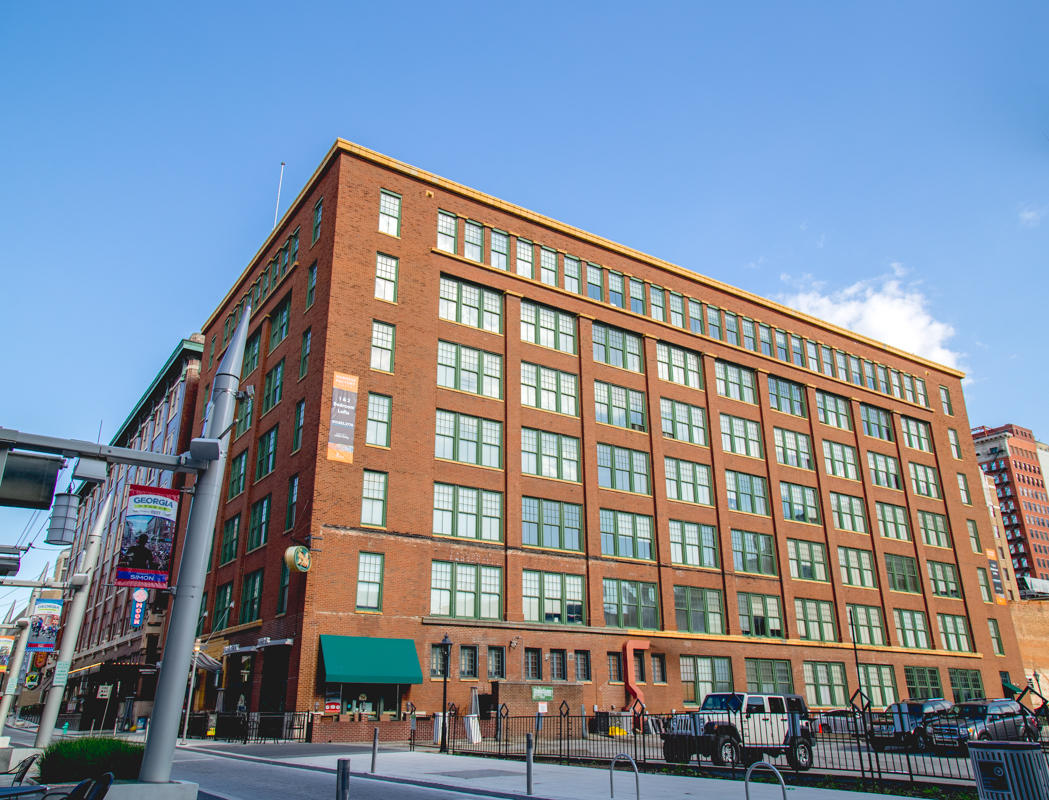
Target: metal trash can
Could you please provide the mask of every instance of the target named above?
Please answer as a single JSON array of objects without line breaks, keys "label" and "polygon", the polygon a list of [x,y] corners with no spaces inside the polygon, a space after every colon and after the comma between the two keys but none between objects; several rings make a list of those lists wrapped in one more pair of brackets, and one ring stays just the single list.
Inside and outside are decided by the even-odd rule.
[{"label": "metal trash can", "polygon": [[440,745],[441,743],[442,730],[444,714],[441,712],[434,712],[433,717],[433,744]]},{"label": "metal trash can", "polygon": [[1049,800],[1049,767],[1039,743],[1004,741],[980,742],[975,740],[968,745],[975,780],[980,800]]}]

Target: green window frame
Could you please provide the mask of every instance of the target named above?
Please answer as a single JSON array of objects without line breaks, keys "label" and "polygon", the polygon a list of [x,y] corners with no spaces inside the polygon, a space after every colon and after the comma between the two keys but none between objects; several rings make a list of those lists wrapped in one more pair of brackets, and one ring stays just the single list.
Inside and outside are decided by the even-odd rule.
[{"label": "green window frame", "polygon": [[491,266],[505,271],[508,270],[509,256],[509,247],[510,241],[509,236],[505,232],[493,229],[490,233],[490,262]]},{"label": "green window frame", "polygon": [[685,632],[722,635],[725,631],[721,590],[698,587],[674,585],[673,590],[674,594],[676,625],[677,630]]},{"label": "green window frame", "polygon": [[487,419],[445,410],[437,409],[435,413],[435,435],[434,458],[498,469],[502,468],[502,452],[503,426],[500,421]]},{"label": "green window frame", "polygon": [[608,302],[612,305],[622,308],[626,308],[625,297],[625,287],[624,276],[620,273],[610,270],[607,275],[608,293]]},{"label": "green window frame", "polygon": [[944,548],[952,548],[952,541],[946,516],[938,513],[918,510],[919,528],[921,532],[922,540],[926,545]]},{"label": "green window frame", "polygon": [[711,468],[706,465],[665,456],[664,461],[666,492],[668,500],[673,500],[709,506],[713,506]]},{"label": "green window frame", "polygon": [[765,478],[751,474],[726,470],[724,474],[725,478],[728,506],[730,510],[766,516],[770,516],[767,482]]},{"label": "green window frame", "polygon": [[706,307],[706,319],[708,334],[711,338],[723,340],[721,322],[720,309],[708,304]]},{"label": "green window frame", "polygon": [[245,575],[243,579],[239,620],[240,624],[250,623],[261,618],[261,599],[264,571],[263,569],[258,569]]},{"label": "green window frame", "polygon": [[911,480],[911,485],[915,494],[925,497],[936,499],[943,499],[937,470],[933,467],[910,462],[908,464]]},{"label": "green window frame", "polygon": [[814,469],[812,455],[811,438],[806,434],[782,428],[774,428],[774,438],[777,463],[808,470]]},{"label": "green window frame", "polygon": [[271,352],[287,337],[289,330],[291,301],[289,296],[282,301],[274,310],[270,315],[271,323],[270,330],[269,351]]},{"label": "green window frame", "polygon": [[882,611],[880,606],[876,606],[856,604],[848,604],[846,609],[850,630],[850,636],[857,644],[875,646],[886,646],[888,643]]},{"label": "green window frame", "polygon": [[893,667],[888,665],[866,664],[859,664],[859,679],[860,687],[870,700],[871,705],[877,708],[885,708],[899,700]]},{"label": "green window frame", "polygon": [[972,552],[979,554],[983,552],[979,533],[976,521],[967,518],[966,523]]},{"label": "green window frame", "polygon": [[684,297],[678,293],[670,291],[668,295],[669,303],[669,320],[671,324],[679,328],[685,328],[685,308]]},{"label": "green window frame", "polygon": [[386,515],[388,479],[387,473],[369,470],[364,470],[362,484],[361,519],[361,524],[376,527],[386,527]]},{"label": "green window frame", "polygon": [[832,492],[830,492],[830,504],[835,527],[841,530],[851,531],[859,533],[868,533],[866,514],[863,499],[855,496]]},{"label": "green window frame", "polygon": [[384,554],[359,551],[355,609],[359,611],[382,612],[382,598],[384,563]]},{"label": "green window frame", "polygon": [[523,427],[521,435],[521,448],[522,470],[524,474],[575,482],[580,482],[580,441],[576,437]]},{"label": "green window frame", "polygon": [[574,294],[583,294],[583,287],[581,281],[581,263],[578,259],[568,255],[564,255],[562,261],[563,281],[565,290]]},{"label": "green window frame", "polygon": [[575,374],[561,371],[536,364],[521,361],[521,403],[526,406],[552,412],[573,416],[579,416],[579,401],[578,380]]},{"label": "green window frame", "polygon": [[664,437],[708,447],[706,412],[704,408],[668,398],[660,398],[660,404],[662,432]]},{"label": "green window frame", "polygon": [[594,381],[595,397],[595,418],[597,422],[634,430],[643,431],[647,430],[647,421],[645,393],[600,381]]},{"label": "green window frame", "polygon": [[304,425],[305,397],[296,404],[294,415],[294,425],[292,439],[292,452],[296,452],[301,448]]},{"label": "green window frame", "polygon": [[310,308],[313,304],[315,300],[316,287],[317,283],[317,263],[316,261],[307,269],[306,302],[306,309]]},{"label": "green window frame", "polygon": [[852,480],[859,480],[856,449],[851,446],[823,439],[822,446],[827,474]]},{"label": "green window frame", "polygon": [[505,647],[488,645],[486,648],[487,658],[487,675],[490,680],[501,680],[506,678],[506,668]]},{"label": "green window frame", "polygon": [[264,381],[264,387],[262,409],[263,415],[281,401],[283,394],[283,386],[284,358],[276,366],[267,372]]},{"label": "green window frame", "polygon": [[299,375],[300,379],[306,376],[308,370],[311,347],[312,336],[311,329],[307,328],[302,335],[300,350]]},{"label": "green window frame", "polygon": [[988,618],[989,633],[991,640],[994,653],[999,656],[1005,656],[1004,645],[999,624],[997,620],[993,618]]},{"label": "green window frame", "polygon": [[402,199],[400,195],[385,189],[380,189],[378,231],[394,236],[400,236],[401,212]]},{"label": "green window frame", "polygon": [[740,346],[739,331],[739,319],[736,314],[726,310],[724,313],[725,333],[725,341],[729,344],[736,346]]},{"label": "green window frame", "polygon": [[657,376],[662,380],[697,389],[703,388],[701,358],[698,353],[663,342],[657,342],[656,346],[657,360]]},{"label": "green window frame", "polygon": [[877,588],[877,578],[874,566],[874,556],[872,551],[854,548],[839,546],[837,550],[842,585],[864,588]]},{"label": "green window frame", "polygon": [[712,692],[729,692],[733,690],[733,683],[730,658],[714,656],[695,656],[681,655],[679,663],[684,702],[688,705],[698,705],[706,695]]},{"label": "green window frame", "polygon": [[439,561],[431,561],[431,598],[430,615],[437,616],[476,619],[502,619],[502,567]]},{"label": "green window frame", "polygon": [[540,247],[540,281],[547,285],[556,287],[558,283],[557,255],[556,251],[546,247]]},{"label": "green window frame", "polygon": [[865,404],[860,405],[862,428],[863,432],[866,436],[890,442],[894,441],[891,412]]},{"label": "green window frame", "polygon": [[501,333],[503,326],[503,297],[500,293],[484,287],[455,278],[443,275],[440,279],[439,296],[439,319],[494,333]]},{"label": "green window frame", "polygon": [[473,261],[480,263],[483,261],[484,237],[484,225],[470,220],[464,220],[464,229],[463,238],[464,242],[463,253],[464,257]]},{"label": "green window frame", "polygon": [[219,557],[219,567],[232,561],[237,557],[239,541],[239,534],[241,515],[239,514],[226,520],[223,526],[222,536],[220,544]]},{"label": "green window frame", "polygon": [[818,499],[816,490],[811,487],[785,482],[780,482],[780,491],[783,514],[785,520],[813,524],[819,524],[821,520],[820,516]]},{"label": "green window frame", "polygon": [[776,551],[773,535],[733,529],[731,533],[731,538],[733,550],[733,569],[737,572],[773,576],[778,575],[776,560]]},{"label": "green window frame", "polygon": [[592,343],[594,360],[601,363],[639,373],[643,372],[641,355],[642,351],[642,340],[640,336],[620,329],[608,326],[595,322],[592,327]]},{"label": "green window frame", "polygon": [[598,443],[596,447],[597,451],[598,483],[599,487],[646,495],[651,494],[649,459],[648,452],[619,447],[613,445]]},{"label": "green window frame", "polygon": [[775,659],[765,659],[745,658],[746,691],[753,693],[776,694],[794,694],[792,668],[791,660]]},{"label": "green window frame", "polygon": [[978,566],[976,570],[979,588],[982,601],[986,603],[993,603],[993,598],[988,573],[986,569]]},{"label": "green window frame", "polygon": [[258,366],[260,353],[261,331],[256,330],[248,339],[245,346],[241,377],[242,379],[247,376]]},{"label": "green window frame", "polygon": [[495,399],[502,399],[502,356],[444,340],[438,342],[437,367],[437,386]]},{"label": "green window frame", "polygon": [[246,548],[246,552],[250,552],[262,546],[267,542],[268,538],[272,495],[268,495],[252,504],[250,510],[250,518]]},{"label": "green window frame", "polygon": [[930,427],[926,422],[903,416],[901,422],[904,443],[907,447],[921,451],[931,453],[932,449]]},{"label": "green window frame", "polygon": [[939,390],[943,413],[949,416],[953,416],[953,407],[950,392],[946,387],[940,385]]},{"label": "green window frame", "polygon": [[783,621],[782,602],[780,596],[743,592],[738,592],[737,597],[738,613],[741,635],[765,638],[784,638],[786,631]]},{"label": "green window frame", "polygon": [[985,697],[985,692],[980,671],[976,670],[955,668],[949,668],[948,671],[950,683],[956,704]]},{"label": "green window frame", "polygon": [[770,407],[774,410],[803,418],[807,418],[804,388],[800,385],[791,381],[769,375],[768,380]]},{"label": "green window frame", "polygon": [[276,615],[279,616],[287,612],[290,586],[290,570],[287,564],[282,559],[277,599],[276,611]]},{"label": "green window frame", "polygon": [[959,495],[962,503],[966,505],[972,505],[972,501],[967,478],[965,474],[961,473],[957,473],[957,482],[959,490]]},{"label": "green window frame", "polygon": [[698,301],[689,297],[687,301],[689,320],[689,330],[694,333],[701,335],[704,333],[704,325],[702,304]]},{"label": "green window frame", "polygon": [[917,561],[911,557],[885,553],[886,570],[890,590],[909,593],[920,594],[921,588],[918,576]]},{"label": "green window frame", "polygon": [[534,279],[534,263],[535,247],[532,241],[518,237],[516,241],[515,259],[516,271],[517,275],[531,279]]},{"label": "green window frame", "polygon": [[817,417],[820,422],[829,426],[845,430],[853,430],[849,401],[842,397],[821,391],[816,390],[815,394],[816,398]]},{"label": "green window frame", "polygon": [[437,218],[437,233],[436,246],[439,250],[453,254],[457,253],[457,239],[458,219],[456,215],[443,211],[439,210]]},{"label": "green window frame", "polygon": [[917,700],[930,699],[944,697],[939,669],[934,667],[904,666],[905,680],[909,697]]},{"label": "green window frame", "polygon": [[838,708],[846,705],[848,697],[848,691],[845,675],[844,663],[838,662],[826,662],[804,661],[803,666],[803,677],[805,685],[807,703],[810,707],[825,708]]},{"label": "green window frame", "polygon": [[669,528],[671,555],[671,563],[696,567],[719,568],[718,550],[718,536],[715,528],[709,525],[671,519],[668,524]]},{"label": "green window frame", "polygon": [[392,397],[375,393],[368,393],[366,432],[366,444],[384,447],[390,447],[390,429],[392,417]]},{"label": "green window frame", "polygon": [[722,447],[724,451],[755,458],[763,458],[763,452],[761,426],[759,422],[722,413],[720,417],[720,423]]},{"label": "green window frame", "polygon": [[299,476],[296,474],[289,478],[286,503],[285,526],[285,531],[289,531],[293,529],[295,525],[297,517],[297,508],[299,484]]},{"label": "green window frame", "polygon": [[311,244],[316,243],[319,238],[323,214],[323,196],[316,203],[313,210],[312,237]]},{"label": "green window frame", "polygon": [[383,301],[397,303],[399,260],[395,257],[379,252],[376,256],[375,281],[374,288],[374,297]]},{"label": "green window frame", "polygon": [[929,581],[932,594],[936,596],[960,599],[962,595],[956,567],[952,564],[930,560],[926,562]]},{"label": "green window frame", "polygon": [[895,608],[893,613],[896,630],[898,646],[913,649],[930,649],[930,644],[928,626],[925,613],[919,610]]},{"label": "green window frame", "polygon": [[717,393],[721,396],[752,404],[757,404],[756,383],[756,377],[754,371],[744,367],[718,360],[715,364],[715,384]]},{"label": "green window frame", "polygon": [[901,541],[912,541],[912,535],[907,511],[904,507],[893,504],[876,502],[876,510],[880,533],[883,538],[893,539]]},{"label": "green window frame", "polygon": [[235,418],[234,439],[238,438],[250,429],[253,421],[254,401],[254,397],[245,395],[237,402]]},{"label": "green window frame", "polygon": [[524,496],[522,500],[522,545],[572,551],[581,551],[583,544],[583,527],[582,506],[577,504]]},{"label": "green window frame", "polygon": [[642,315],[646,315],[645,285],[643,281],[635,278],[629,278],[628,286],[630,310],[634,313]]},{"label": "green window frame", "polygon": [[663,322],[666,321],[666,297],[665,290],[660,286],[649,284],[649,295],[650,317],[655,320]]},{"label": "green window frame", "polygon": [[274,471],[276,464],[277,440],[278,426],[276,425],[259,437],[257,449],[255,480],[258,480]]},{"label": "green window frame", "polygon": [[656,584],[638,581],[609,578],[603,578],[603,597],[604,621],[606,627],[658,630],[660,626]]},{"label": "green window frame", "polygon": [[903,486],[899,471],[899,461],[894,457],[868,451],[867,458],[872,483],[878,486],[902,491]]},{"label": "green window frame", "polygon": [[806,540],[788,539],[787,546],[790,574],[793,579],[824,582],[829,582],[826,551],[825,546],[821,543]]},{"label": "green window frame", "polygon": [[584,577],[579,575],[547,572],[526,569],[522,571],[522,613],[526,622],[562,625],[584,625],[586,621],[584,602]]},{"label": "green window frame", "polygon": [[232,614],[233,604],[233,583],[230,581],[219,586],[216,590],[212,631],[213,632],[229,627]]},{"label": "green window frame", "polygon": [[571,314],[526,300],[522,300],[520,306],[520,334],[523,341],[571,354],[575,354],[577,345],[576,326],[576,317]]},{"label": "green window frame", "polygon": [[600,509],[599,517],[600,521],[601,553],[608,556],[646,560],[654,560],[654,550],[653,546],[654,530],[652,517],[645,515],[609,509]]},{"label": "green window frame", "polygon": [[833,605],[829,602],[808,598],[795,598],[794,602],[799,639],[809,641],[834,642],[838,641]]},{"label": "green window frame", "polygon": [[944,650],[955,652],[972,652],[972,644],[967,621],[965,616],[939,613],[937,617],[941,644]]},{"label": "green window frame", "polygon": [[503,493],[471,487],[435,482],[433,500],[433,535],[493,542],[501,542],[503,538]]},{"label": "green window frame", "polygon": [[243,492],[245,487],[247,467],[247,449],[230,460],[229,477],[227,499],[231,499]]},{"label": "green window frame", "polygon": [[373,320],[372,327],[370,358],[370,369],[391,373],[394,369],[394,356],[396,327],[391,324]]},{"label": "green window frame", "polygon": [[962,460],[962,454],[959,436],[957,430],[950,428],[947,431],[949,445],[952,457],[958,460]]}]

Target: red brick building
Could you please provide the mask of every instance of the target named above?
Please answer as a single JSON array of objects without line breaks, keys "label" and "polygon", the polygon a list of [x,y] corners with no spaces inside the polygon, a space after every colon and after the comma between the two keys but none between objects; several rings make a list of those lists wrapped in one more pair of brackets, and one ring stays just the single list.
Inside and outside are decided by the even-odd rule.
[{"label": "red brick building", "polygon": [[[681,708],[713,689],[795,690],[816,706],[842,705],[860,682],[878,706],[905,695],[998,696],[1002,680],[1022,670],[1008,611],[994,602],[981,541],[992,541],[974,452],[958,373],[339,139],[207,323],[202,381],[207,385],[238,318],[250,301],[252,322],[243,380],[255,398],[242,401],[230,442],[228,488],[218,521],[201,630],[208,652],[225,660],[223,691],[205,697],[223,708],[371,711],[401,708],[407,698],[428,712],[441,706],[442,637],[452,640],[448,698],[462,706],[476,689],[518,712],[535,712],[531,686],[552,687],[552,702],[621,707],[641,698],[652,712]],[[282,556],[293,543],[315,548],[309,573],[287,572]]]}]

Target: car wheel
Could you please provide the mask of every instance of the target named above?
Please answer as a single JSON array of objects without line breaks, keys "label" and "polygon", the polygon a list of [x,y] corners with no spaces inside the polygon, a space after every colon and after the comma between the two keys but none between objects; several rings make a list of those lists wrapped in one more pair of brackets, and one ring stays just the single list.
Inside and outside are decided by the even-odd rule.
[{"label": "car wheel", "polygon": [[737,741],[729,735],[722,735],[717,738],[712,756],[712,761],[715,765],[722,766],[730,766],[740,762],[740,747]]},{"label": "car wheel", "polygon": [[795,738],[787,752],[787,758],[788,762],[793,769],[799,771],[805,771],[811,768],[813,764],[813,749],[810,741],[803,738]]},{"label": "car wheel", "polygon": [[663,741],[663,754],[664,760],[668,763],[678,763],[678,755],[679,747],[677,741],[670,739],[668,739]]}]

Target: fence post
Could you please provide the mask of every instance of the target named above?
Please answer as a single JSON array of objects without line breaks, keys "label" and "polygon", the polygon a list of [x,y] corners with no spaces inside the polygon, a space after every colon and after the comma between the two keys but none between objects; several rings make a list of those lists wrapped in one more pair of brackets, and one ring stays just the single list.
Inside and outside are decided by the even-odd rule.
[{"label": "fence post", "polygon": [[337,773],[336,800],[349,800],[350,758],[340,758],[337,762]]},{"label": "fence post", "polygon": [[379,737],[379,728],[374,726],[373,733],[371,763],[370,773],[374,774],[376,770],[376,765]]},{"label": "fence post", "polygon": [[585,704],[581,704],[581,736],[584,740],[589,738],[588,723]]},{"label": "fence post", "polygon": [[561,730],[562,734],[559,746],[559,755],[566,763],[570,763],[571,737],[571,719],[569,715],[570,707],[566,700],[562,700],[559,708],[561,720]]},{"label": "fence post", "polygon": [[510,735],[507,730],[506,726],[508,722],[508,706],[503,702],[498,711],[498,722],[499,728],[502,738],[502,743],[504,747],[504,755],[509,754],[509,741]]},{"label": "fence post", "polygon": [[526,733],[526,794],[530,796],[533,794],[533,752],[534,746],[532,733]]}]

